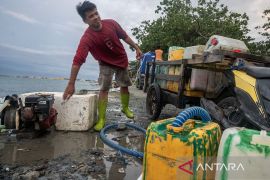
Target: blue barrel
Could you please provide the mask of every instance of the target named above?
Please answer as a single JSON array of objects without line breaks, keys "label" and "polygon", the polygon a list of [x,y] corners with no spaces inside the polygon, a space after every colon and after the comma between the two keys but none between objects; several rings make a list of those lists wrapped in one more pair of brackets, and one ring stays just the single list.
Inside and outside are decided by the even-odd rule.
[{"label": "blue barrel", "polygon": [[154,61],[155,57],[155,53],[153,52],[148,52],[144,54],[142,59],[141,62],[140,72],[141,74],[145,74],[146,68],[146,64],[147,62],[151,62]]}]

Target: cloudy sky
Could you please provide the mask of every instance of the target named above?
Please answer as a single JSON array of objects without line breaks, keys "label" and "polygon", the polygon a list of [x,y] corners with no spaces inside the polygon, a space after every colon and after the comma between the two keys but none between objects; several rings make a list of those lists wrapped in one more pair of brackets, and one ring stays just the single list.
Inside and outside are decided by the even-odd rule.
[{"label": "cloudy sky", "polygon": [[[44,0],[40,1],[34,0],[0,0],[0,20],[1,24],[0,33],[0,74],[17,75],[30,75],[56,77],[69,77],[72,60],[81,36],[87,26],[83,24],[75,9],[78,0]],[[116,20],[127,32],[131,37],[131,28],[138,26],[141,21],[154,19],[158,16],[153,12],[160,1],[156,0],[92,0],[96,4],[102,18],[111,18]],[[221,0],[221,2],[228,6],[230,10],[236,11],[241,13],[246,12],[250,18],[249,27],[252,29],[263,22],[261,17],[263,9],[270,8],[270,0]],[[78,78],[91,79],[96,79],[98,75],[98,64],[89,53],[87,61],[82,67]],[[125,46],[130,59],[135,59],[135,54],[129,50],[128,46]],[[251,35],[259,39],[261,38],[253,31]]]}]

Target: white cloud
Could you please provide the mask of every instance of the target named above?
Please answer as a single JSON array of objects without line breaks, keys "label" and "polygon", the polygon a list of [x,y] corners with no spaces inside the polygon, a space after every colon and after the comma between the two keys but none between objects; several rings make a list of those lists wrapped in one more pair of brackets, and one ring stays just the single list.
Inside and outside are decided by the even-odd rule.
[{"label": "white cloud", "polygon": [[23,47],[7,44],[0,43],[0,47],[6,48],[17,51],[31,54],[41,55],[58,56],[67,56],[74,55],[74,52],[69,51],[61,50],[61,48],[57,49],[44,51],[30,48]]},{"label": "white cloud", "polygon": [[24,14],[9,10],[5,9],[1,7],[0,8],[1,12],[5,14],[9,15],[19,20],[29,23],[34,24],[39,23],[37,20]]},{"label": "white cloud", "polygon": [[51,25],[52,29],[58,33],[59,34],[63,34],[65,32],[81,32],[86,29],[87,25],[83,23],[67,22],[65,23],[51,23]]},{"label": "white cloud", "polygon": [[257,26],[261,26],[266,21],[262,18],[263,12],[264,10],[270,8],[270,1],[264,0],[237,0],[239,1],[231,0],[221,0],[221,4],[222,3],[228,6],[231,11],[242,13],[246,13],[249,17],[249,19],[248,26],[251,31],[249,34],[251,36],[257,41],[263,40],[262,36],[258,34],[258,31],[254,28]]},{"label": "white cloud", "polygon": [[[7,55],[7,57],[24,55],[27,59],[31,59],[36,62],[36,56],[40,57],[41,61],[50,65],[49,59],[53,59],[64,63],[59,63],[59,67],[65,65],[62,69],[66,69],[66,64],[70,65],[72,57],[75,53],[80,38],[87,25],[84,24],[76,11],[75,7],[78,2],[84,0],[48,0],[44,1],[26,0],[0,0],[0,19],[1,23],[0,34],[0,48],[1,56]],[[132,34],[131,29],[139,26],[142,21],[155,19],[159,16],[153,12],[161,0],[101,0],[89,0],[96,4],[102,19],[108,18],[116,20],[131,37],[136,42],[135,38]],[[261,16],[264,9],[270,8],[270,0],[221,0],[222,3],[228,6],[230,10],[242,13],[246,12],[250,18],[249,26],[252,31],[251,34],[257,41],[260,37],[254,27],[263,23]],[[79,74],[86,74],[89,78],[89,73],[93,72],[98,74],[97,64],[89,52],[88,59],[92,59],[85,66],[83,71]],[[132,52],[127,45],[123,43],[128,55],[131,60],[135,59],[135,52]],[[38,26],[33,27],[29,27],[29,24],[38,24]],[[17,23],[19,20],[27,23],[21,24]],[[96,67],[96,71],[90,68]],[[21,58],[17,58],[19,63]]]},{"label": "white cloud", "polygon": [[74,22],[68,21],[70,22],[66,22],[66,25],[75,29],[79,30],[83,30],[88,26],[86,24],[79,22],[81,23],[77,22],[78,23]]}]

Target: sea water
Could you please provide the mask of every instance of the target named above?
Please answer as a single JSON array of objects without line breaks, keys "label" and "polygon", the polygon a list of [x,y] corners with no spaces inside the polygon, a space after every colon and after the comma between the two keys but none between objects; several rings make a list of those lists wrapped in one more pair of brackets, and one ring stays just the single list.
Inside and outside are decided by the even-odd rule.
[{"label": "sea water", "polygon": [[[17,77],[10,77],[0,76],[0,103],[3,102],[3,98],[8,95],[16,94],[20,95],[19,94],[31,92],[47,91],[50,92],[54,91],[57,92],[62,92],[64,91],[67,84],[68,84],[68,80],[64,80],[44,79],[27,78]],[[76,86],[75,84],[76,92],[78,92],[83,89],[86,90],[98,90],[99,88],[98,83],[95,81],[88,81],[83,80],[79,81],[76,81]]]}]

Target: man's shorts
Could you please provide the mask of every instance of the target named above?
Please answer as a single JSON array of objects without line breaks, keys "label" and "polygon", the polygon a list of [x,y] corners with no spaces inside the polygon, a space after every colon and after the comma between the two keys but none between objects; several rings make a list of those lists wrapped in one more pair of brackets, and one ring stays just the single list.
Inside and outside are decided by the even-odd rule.
[{"label": "man's shorts", "polygon": [[113,76],[115,73],[115,79],[118,86],[123,87],[127,87],[132,85],[132,83],[129,77],[128,70],[126,67],[125,69],[112,66],[104,65],[99,65],[100,71],[98,81],[100,86],[100,90],[103,90],[107,91],[111,88]]}]

